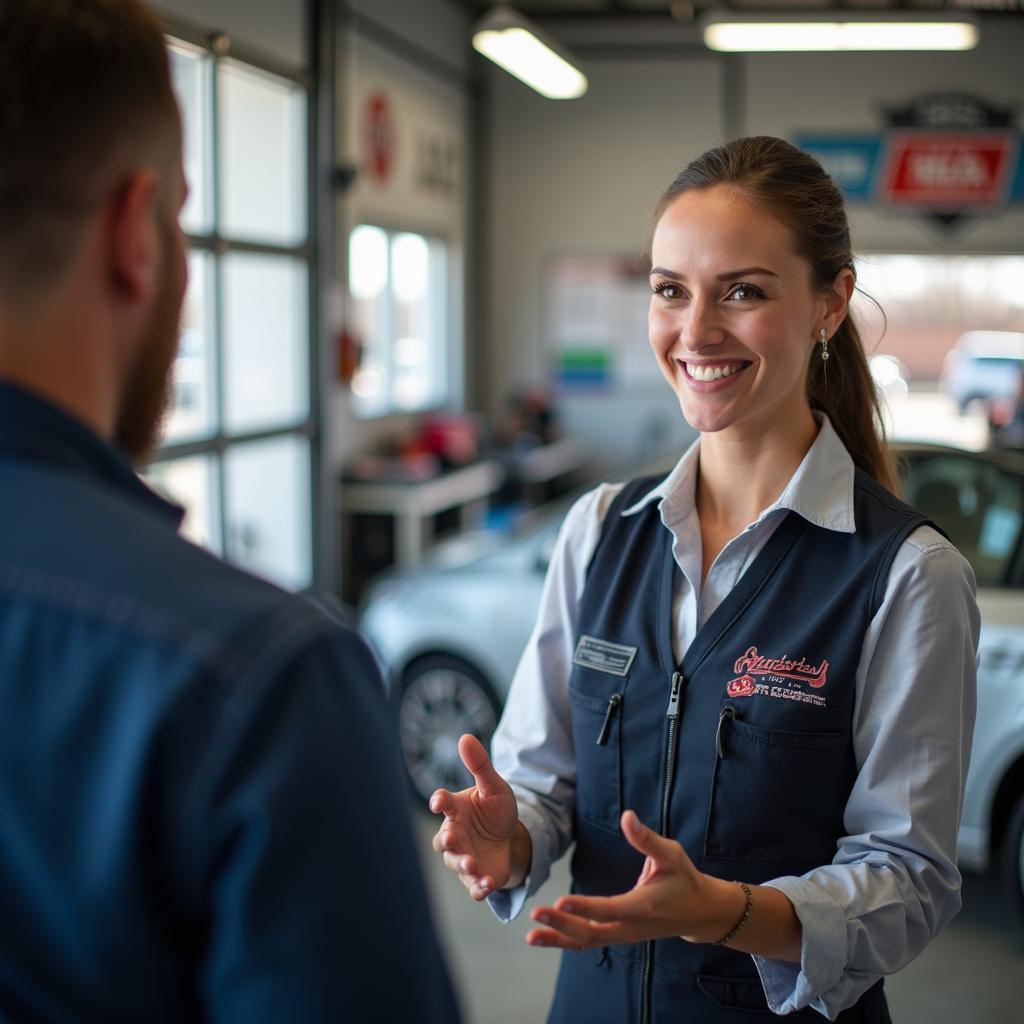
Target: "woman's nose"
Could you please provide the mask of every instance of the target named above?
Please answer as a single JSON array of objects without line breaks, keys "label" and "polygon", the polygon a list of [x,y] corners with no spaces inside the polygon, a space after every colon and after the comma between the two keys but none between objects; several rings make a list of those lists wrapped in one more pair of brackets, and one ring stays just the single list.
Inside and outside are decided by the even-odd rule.
[{"label": "woman's nose", "polygon": [[714,303],[701,300],[694,300],[689,304],[687,309],[681,313],[681,321],[679,327],[679,339],[687,349],[696,353],[705,347],[718,345],[724,340],[725,332],[720,322],[719,311]]}]

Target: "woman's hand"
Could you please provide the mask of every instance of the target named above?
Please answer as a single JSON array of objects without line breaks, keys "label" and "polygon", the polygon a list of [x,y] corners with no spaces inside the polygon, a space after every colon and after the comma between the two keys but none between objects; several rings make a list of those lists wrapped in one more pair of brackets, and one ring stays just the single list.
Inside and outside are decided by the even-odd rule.
[{"label": "woman's hand", "polygon": [[519,822],[516,801],[510,786],[494,769],[483,745],[473,735],[465,734],[459,740],[459,756],[474,778],[474,786],[456,793],[441,789],[432,794],[429,805],[432,812],[444,815],[445,819],[433,840],[433,849],[442,854],[446,866],[456,872],[474,900],[480,901],[497,889],[518,884],[528,871],[531,851],[529,835]]},{"label": "woman's hand", "polygon": [[632,810],[624,812],[619,823],[626,840],[647,859],[632,891],[611,897],[565,896],[558,899],[553,907],[538,907],[531,912],[532,919],[545,927],[532,929],[525,938],[529,944],[578,950],[603,945],[629,943],[674,936],[697,942],[717,942],[734,926],[745,910],[745,895],[738,886],[699,872],[679,843],[666,838],[642,824]]}]

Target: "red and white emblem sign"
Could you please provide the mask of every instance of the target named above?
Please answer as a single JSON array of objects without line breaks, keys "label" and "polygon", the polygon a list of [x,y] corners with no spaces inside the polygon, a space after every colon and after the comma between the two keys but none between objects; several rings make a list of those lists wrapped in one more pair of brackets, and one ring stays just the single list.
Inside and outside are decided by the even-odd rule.
[{"label": "red and white emblem sign", "polygon": [[893,137],[884,188],[885,198],[894,203],[948,207],[993,203],[1002,196],[1012,154],[1011,137],[1005,132],[961,133],[915,133]]}]

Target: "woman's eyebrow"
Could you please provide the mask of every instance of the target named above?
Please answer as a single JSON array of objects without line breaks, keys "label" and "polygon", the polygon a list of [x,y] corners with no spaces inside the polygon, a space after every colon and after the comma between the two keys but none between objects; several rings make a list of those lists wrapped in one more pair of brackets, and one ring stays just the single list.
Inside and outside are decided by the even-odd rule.
[{"label": "woman's eyebrow", "polygon": [[[727,271],[716,275],[716,280],[723,281],[748,276],[758,275],[772,277],[778,277],[776,273],[765,268],[759,267],[748,267]],[[686,276],[662,267],[652,267],[648,276],[658,275],[678,281],[684,281]]]}]

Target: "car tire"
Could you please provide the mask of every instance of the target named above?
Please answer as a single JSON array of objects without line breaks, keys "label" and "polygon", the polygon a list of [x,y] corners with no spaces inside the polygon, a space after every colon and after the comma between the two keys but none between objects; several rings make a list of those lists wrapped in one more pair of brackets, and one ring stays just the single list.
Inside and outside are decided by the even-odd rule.
[{"label": "car tire", "polygon": [[500,713],[500,705],[483,674],[471,664],[458,657],[446,655],[430,655],[413,662],[403,674],[398,713],[399,734],[406,773],[416,798],[425,806],[431,794],[438,788],[457,790],[472,785],[471,777],[459,758],[457,744],[461,734],[471,733],[488,747]]},{"label": "car tire", "polygon": [[1018,915],[1020,920],[1024,921],[1024,792],[1019,797],[1008,820],[1007,827],[1003,837],[1000,858],[1001,875],[1004,889]]}]

